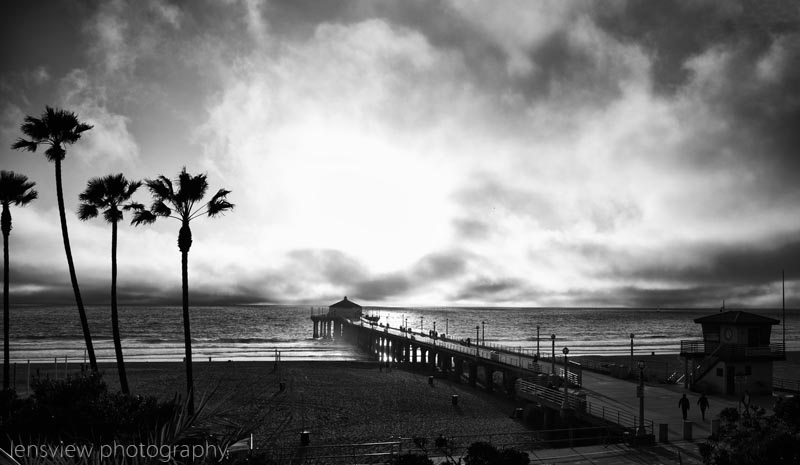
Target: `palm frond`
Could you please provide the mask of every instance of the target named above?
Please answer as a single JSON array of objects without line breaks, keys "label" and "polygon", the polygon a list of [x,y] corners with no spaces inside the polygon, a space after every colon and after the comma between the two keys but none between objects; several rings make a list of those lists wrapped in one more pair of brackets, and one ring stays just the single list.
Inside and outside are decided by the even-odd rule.
[{"label": "palm frond", "polygon": [[110,223],[115,223],[123,219],[123,214],[115,205],[107,209],[103,212],[103,216],[106,221]]},{"label": "palm frond", "polygon": [[98,208],[94,205],[86,203],[79,204],[78,212],[78,216],[80,220],[85,221],[89,219],[97,217],[99,212]]},{"label": "palm frond", "polygon": [[66,152],[60,145],[51,145],[45,152],[46,158],[50,161],[56,162],[54,161],[64,160]]},{"label": "palm frond", "polygon": [[176,196],[176,200],[181,203],[188,204],[202,200],[206,193],[208,188],[207,176],[205,173],[193,176],[186,171],[186,167],[184,167],[178,177],[179,190]]},{"label": "palm frond", "polygon": [[154,201],[151,207],[151,212],[158,216],[167,217],[172,214],[172,210],[167,206],[165,202],[161,201]]},{"label": "palm frond", "polygon": [[126,211],[135,210],[133,211],[141,210],[145,209],[145,207],[142,203],[131,202],[122,206],[123,210]]},{"label": "palm frond", "polygon": [[12,149],[17,150],[24,149],[31,152],[35,152],[37,148],[38,144],[36,142],[30,141],[21,138],[17,138],[19,139],[11,146]]},{"label": "palm frond", "polygon": [[21,131],[35,142],[39,143],[47,141],[50,135],[47,124],[44,119],[39,119],[29,116],[25,116],[24,122],[21,126]]},{"label": "palm frond", "polygon": [[145,183],[155,199],[170,201],[174,196],[174,192],[172,182],[170,179],[162,175],[161,175],[156,179],[146,179]]},{"label": "palm frond", "polygon": [[33,189],[35,183],[28,180],[27,176],[12,171],[0,170],[0,199],[4,204],[25,205],[38,197],[38,192]]},{"label": "palm frond", "polygon": [[151,224],[155,222],[157,218],[153,213],[145,209],[138,209],[134,211],[133,219],[131,221],[131,225],[138,226],[144,224]]},{"label": "palm frond", "polygon": [[233,209],[235,205],[227,201],[226,196],[232,191],[224,189],[220,189],[212,198],[209,202],[207,208],[208,216],[213,217],[219,214]]}]

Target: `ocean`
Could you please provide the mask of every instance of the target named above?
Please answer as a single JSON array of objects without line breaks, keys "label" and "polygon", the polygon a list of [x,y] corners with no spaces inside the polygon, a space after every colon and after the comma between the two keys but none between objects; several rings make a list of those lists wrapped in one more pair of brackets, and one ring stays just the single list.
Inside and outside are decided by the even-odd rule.
[{"label": "ocean", "polygon": [[[636,355],[678,353],[681,339],[701,339],[700,327],[693,319],[719,311],[706,309],[673,309],[523,308],[390,308],[366,307],[364,313],[381,316],[380,322],[396,328],[406,323],[415,331],[427,333],[432,329],[456,339],[475,338],[478,333],[490,344],[537,349],[537,326],[540,352],[549,353],[552,349],[551,335],[556,334],[555,349],[558,355],[564,347],[569,347],[571,355],[625,355],[630,353],[630,334],[634,333],[634,350]],[[359,360],[365,357],[347,344],[313,339],[310,314],[324,312],[326,308],[303,306],[198,306],[190,309],[194,360],[272,360],[278,350],[283,360]],[[84,343],[76,306],[18,306],[11,309],[11,362],[53,363],[54,359],[80,361],[85,357]],[[142,306],[124,306],[119,309],[120,324],[124,354],[127,361],[181,361],[184,353],[182,307]],[[109,306],[88,306],[87,314],[98,361],[115,361],[114,355]],[[797,311],[787,311],[787,350],[800,351],[800,318],[793,318]],[[778,325],[773,327],[772,342],[781,342],[783,327]],[[781,310],[751,310],[781,320]]]}]

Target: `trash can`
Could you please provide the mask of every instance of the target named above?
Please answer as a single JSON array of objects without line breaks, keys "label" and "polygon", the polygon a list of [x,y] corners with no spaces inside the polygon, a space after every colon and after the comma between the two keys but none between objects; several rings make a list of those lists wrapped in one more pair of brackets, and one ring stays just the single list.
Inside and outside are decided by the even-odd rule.
[{"label": "trash can", "polygon": [[523,409],[521,408],[516,408],[514,412],[514,418],[519,419],[521,419],[523,416]]},{"label": "trash can", "polygon": [[459,396],[457,395],[451,395],[451,403],[453,406],[457,406],[458,404]]},{"label": "trash can", "polygon": [[692,439],[692,421],[686,420],[684,421],[683,422],[683,439],[686,440],[691,441]]},{"label": "trash can", "polygon": [[279,383],[279,391],[282,392],[284,391],[286,387],[286,383],[282,381],[280,382]]},{"label": "trash can", "polygon": [[434,376],[429,376],[428,379],[428,384],[431,386],[435,385],[434,384]]},{"label": "trash can", "polygon": [[310,432],[306,430],[300,433],[300,440],[301,446],[308,446],[310,443]]},{"label": "trash can", "polygon": [[662,423],[660,424],[659,425],[659,442],[664,443],[668,442],[668,424]]},{"label": "trash can", "polygon": [[587,406],[587,396],[585,392],[581,391],[575,395],[575,396],[577,400],[578,410],[580,412],[586,412]]},{"label": "trash can", "polygon": [[720,426],[720,420],[718,419],[712,419],[711,422],[711,436],[715,436],[719,434]]}]

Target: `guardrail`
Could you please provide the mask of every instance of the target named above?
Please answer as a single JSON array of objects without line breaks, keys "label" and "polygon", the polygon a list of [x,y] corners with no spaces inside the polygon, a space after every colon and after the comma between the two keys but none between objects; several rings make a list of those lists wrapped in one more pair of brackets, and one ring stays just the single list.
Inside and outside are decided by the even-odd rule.
[{"label": "guardrail", "polygon": [[[638,415],[622,410],[607,406],[597,402],[589,400],[584,394],[570,394],[567,398],[567,406],[580,414],[585,414],[617,425],[623,428],[637,430],[639,426],[639,419]],[[559,407],[564,405],[564,392],[558,389],[554,389],[523,380],[517,380],[516,389],[519,394],[533,396],[538,400],[548,403],[553,407]],[[645,419],[644,427],[647,434],[653,434],[654,428],[654,421]]]},{"label": "guardrail", "polygon": [[[372,325],[374,330],[400,337],[407,338],[416,342],[435,347],[443,348],[451,351],[500,363],[516,368],[529,371],[537,374],[542,372],[539,361],[554,365],[559,364],[558,360],[551,360],[544,357],[539,358],[533,350],[503,346],[494,344],[477,344],[472,342],[468,345],[461,341],[455,341],[451,339],[434,337],[428,334],[395,328],[381,324]],[[582,367],[580,362],[570,361],[569,382],[577,386],[582,386]],[[559,376],[564,377],[563,360],[562,356],[562,366],[558,370]]]},{"label": "guardrail", "polygon": [[795,379],[779,378],[773,377],[772,385],[773,389],[778,390],[797,393],[800,393],[800,380]]}]

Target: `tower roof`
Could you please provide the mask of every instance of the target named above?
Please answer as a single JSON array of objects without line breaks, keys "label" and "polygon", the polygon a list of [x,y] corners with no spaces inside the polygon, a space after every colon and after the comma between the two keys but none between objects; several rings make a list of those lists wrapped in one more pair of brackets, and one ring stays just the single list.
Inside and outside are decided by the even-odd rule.
[{"label": "tower roof", "polygon": [[362,308],[362,306],[361,306],[356,303],[351,301],[345,296],[342,300],[334,304],[330,305],[329,309],[351,308]]},{"label": "tower roof", "polygon": [[741,311],[725,311],[727,312],[718,313],[695,319],[694,322],[700,324],[712,323],[722,324],[745,325],[763,325],[767,324],[772,325],[776,325],[780,323],[780,321],[775,319],[752,313]]}]

